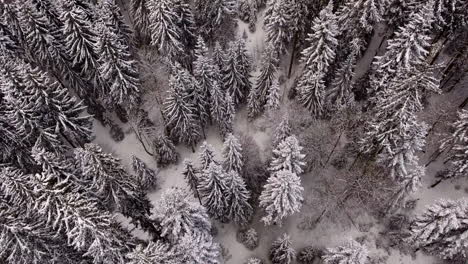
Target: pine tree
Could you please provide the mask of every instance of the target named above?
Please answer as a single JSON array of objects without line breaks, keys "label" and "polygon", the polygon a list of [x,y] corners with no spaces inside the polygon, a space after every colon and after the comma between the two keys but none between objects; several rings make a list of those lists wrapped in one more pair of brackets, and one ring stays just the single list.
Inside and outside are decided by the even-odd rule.
[{"label": "pine tree", "polygon": [[368,252],[366,247],[353,240],[351,240],[341,246],[334,248],[327,248],[324,255],[323,254],[322,259],[325,264],[343,263],[356,264],[363,264],[367,262]]},{"label": "pine tree", "polygon": [[138,71],[136,63],[132,58],[128,49],[118,36],[107,28],[102,26],[98,28],[99,38],[97,42],[97,53],[100,54],[99,63],[100,64],[99,69],[102,79],[109,87],[109,92],[105,98],[103,99],[107,105],[113,108],[118,105],[122,105],[129,110],[135,108],[139,100],[140,85]]},{"label": "pine tree", "polygon": [[184,167],[182,173],[187,184],[192,192],[198,199],[201,205],[201,200],[200,195],[198,189],[199,176],[198,175],[199,173],[195,168],[192,162],[191,161],[186,159],[183,163]]},{"label": "pine tree", "polygon": [[270,260],[271,260],[273,264],[290,264],[294,260],[296,252],[295,251],[292,247],[292,245],[291,240],[289,235],[285,233],[274,241],[270,249],[269,254]]},{"label": "pine tree", "polygon": [[232,98],[229,94],[226,94],[225,101],[224,99],[225,104],[223,108],[223,119],[221,120],[220,127],[221,133],[223,137],[226,137],[228,134],[233,132],[233,124],[235,116],[235,106],[234,102]]},{"label": "pine tree", "polygon": [[271,111],[276,110],[280,108],[280,88],[277,77],[273,81],[269,91],[267,101],[266,108]]},{"label": "pine tree", "polygon": [[149,42],[150,34],[150,23],[149,19],[150,13],[148,6],[148,0],[132,0],[130,3],[130,13],[133,21],[133,25],[136,31],[137,35],[137,39],[141,41],[146,44]]},{"label": "pine tree", "polygon": [[229,133],[225,139],[223,148],[222,152],[224,161],[224,169],[229,172],[230,171],[234,171],[241,174],[243,167],[244,163],[242,154],[243,150],[241,145],[238,140],[233,134]]},{"label": "pine tree", "polygon": [[291,132],[291,128],[289,124],[289,120],[287,116],[284,116],[278,127],[275,130],[273,144],[275,147],[282,142],[287,138],[292,135]]},{"label": "pine tree", "polygon": [[257,231],[253,228],[250,228],[248,229],[242,233],[242,242],[247,248],[251,250],[255,249],[258,245],[259,240]]},{"label": "pine tree", "polygon": [[346,106],[353,101],[354,95],[352,91],[353,85],[354,69],[356,62],[356,55],[353,51],[336,71],[336,75],[331,84],[331,88],[327,91],[326,96],[327,103],[328,103],[330,108],[335,109],[341,109]]},{"label": "pine tree", "polygon": [[423,249],[430,253],[449,260],[458,258],[463,259],[467,259],[467,244],[466,233],[468,229],[468,202],[466,199],[456,200],[440,200],[431,206],[422,214],[414,220],[410,227],[411,236],[408,242],[412,243],[417,248]]},{"label": "pine tree", "polygon": [[21,46],[21,44],[14,34],[11,31],[0,19],[0,54],[9,56],[13,56],[17,54],[21,56],[24,56],[24,52],[25,52]]},{"label": "pine tree", "polygon": [[205,141],[204,141],[201,146],[200,149],[199,158],[201,165],[201,169],[204,170],[208,168],[212,163],[217,163],[215,159],[215,155],[213,146]]},{"label": "pine tree", "polygon": [[273,158],[270,164],[269,171],[276,172],[284,170],[288,170],[297,175],[303,174],[303,167],[307,164],[303,161],[306,156],[300,152],[303,148],[299,145],[297,138],[294,136],[289,136],[278,145],[273,151]]},{"label": "pine tree", "polygon": [[218,41],[216,41],[213,49],[212,56],[214,63],[218,68],[220,72],[224,67],[225,55],[225,53],[223,49]]},{"label": "pine tree", "polygon": [[311,111],[314,115],[319,116],[322,114],[324,101],[324,90],[325,88],[324,79],[327,72],[336,55],[335,51],[338,44],[337,37],[339,35],[336,18],[333,13],[333,1],[330,1],[326,8],[321,11],[319,16],[314,21],[312,28],[313,33],[309,34],[307,41],[311,45],[302,52],[302,60],[305,64],[303,72],[298,84],[298,89],[300,96],[300,100],[305,107]]},{"label": "pine tree", "polygon": [[456,121],[452,124],[452,128],[454,129],[454,133],[445,136],[441,143],[440,150],[442,151],[448,148],[448,156],[446,160],[450,162],[450,172],[447,176],[447,178],[461,177],[465,177],[468,171],[467,152],[468,140],[466,136],[468,133],[468,111],[463,109],[458,112],[458,117]]},{"label": "pine tree", "polygon": [[253,209],[249,202],[250,197],[250,193],[247,189],[244,181],[242,177],[235,171],[231,171],[227,174],[226,199],[228,201],[226,211],[227,209],[227,217],[232,220],[239,225],[245,225],[250,219],[253,213]]},{"label": "pine tree", "polygon": [[274,46],[274,52],[279,55],[286,51],[286,45],[291,41],[293,32],[291,29],[293,17],[291,16],[290,9],[289,5],[293,5],[293,2],[288,2],[284,0],[275,0],[269,2],[266,9],[265,14],[264,22],[266,35],[266,40],[268,44]]},{"label": "pine tree", "polygon": [[154,188],[156,186],[157,178],[157,173],[152,169],[147,166],[142,160],[135,156],[132,156],[132,167],[133,171],[137,174],[138,178],[138,182],[141,187],[146,190],[150,190]]},{"label": "pine tree", "polygon": [[190,98],[190,91],[186,90],[185,80],[181,79],[174,75],[171,75],[169,82],[170,89],[169,92],[169,96],[164,103],[164,112],[167,122],[166,126],[170,128],[171,133],[171,137],[183,142],[192,147],[193,152],[194,150],[194,144],[200,139],[200,124],[196,117],[196,108]]},{"label": "pine tree", "polygon": [[224,118],[225,96],[225,95],[221,89],[218,82],[214,81],[211,88],[210,108],[210,112],[212,120],[214,121],[219,125],[221,124]]},{"label": "pine tree", "polygon": [[163,134],[160,134],[155,140],[153,144],[153,147],[157,164],[162,167],[164,167],[170,164],[176,163],[178,160],[178,154],[175,147],[173,143],[168,137]]},{"label": "pine tree", "polygon": [[340,11],[340,22],[346,30],[355,31],[354,27],[358,27],[362,29],[367,32],[371,32],[375,25],[383,20],[384,11],[387,6],[387,2],[382,0],[354,0],[345,4],[345,5]]},{"label": "pine tree", "polygon": [[250,78],[251,64],[250,58],[246,49],[245,43],[241,38],[235,41],[230,43],[228,51],[226,56],[227,58],[224,64],[222,71],[222,80],[224,88],[233,99],[233,101],[236,106],[240,103],[244,102],[251,88]]},{"label": "pine tree", "polygon": [[213,38],[215,37],[214,33],[217,32],[221,25],[225,24],[235,13],[236,1],[232,0],[217,0],[213,1],[205,0],[195,0],[195,11],[197,23],[198,24],[203,35],[209,38]]},{"label": "pine tree", "polygon": [[204,207],[196,203],[190,201],[186,198],[186,194],[180,189],[173,188],[165,191],[161,198],[158,202],[153,211],[153,220],[157,222],[162,228],[161,235],[172,243],[176,243],[186,235],[201,236],[204,234],[209,234],[211,227],[211,223]]},{"label": "pine tree", "polygon": [[301,181],[299,177],[291,171],[283,170],[276,173],[269,177],[260,196],[260,207],[264,208],[267,215],[261,219],[266,225],[277,224],[281,224],[282,219],[294,213],[299,211],[302,205],[303,198],[302,194],[304,189],[301,185]]},{"label": "pine tree", "polygon": [[204,205],[207,209],[209,215],[213,217],[222,221],[225,221],[228,215],[227,208],[227,202],[225,199],[224,195],[226,192],[228,184],[228,180],[225,172],[223,171],[221,166],[215,163],[210,163],[210,165],[204,170],[200,176],[199,187],[200,193],[203,198]]},{"label": "pine tree", "polygon": [[105,24],[106,28],[116,35],[119,40],[126,51],[130,53],[133,45],[133,32],[131,28],[126,23],[118,5],[114,0],[103,0],[98,3],[96,15],[102,16],[98,18],[98,23],[101,22]]}]

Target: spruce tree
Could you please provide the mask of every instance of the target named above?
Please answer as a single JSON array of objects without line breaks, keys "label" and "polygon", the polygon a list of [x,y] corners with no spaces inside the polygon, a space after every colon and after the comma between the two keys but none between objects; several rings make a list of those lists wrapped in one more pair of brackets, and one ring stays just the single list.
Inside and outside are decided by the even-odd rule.
[{"label": "spruce tree", "polygon": [[295,251],[292,247],[292,245],[291,240],[289,235],[285,233],[274,241],[270,249],[269,253],[269,257],[273,264],[290,264],[294,260],[296,252]]},{"label": "spruce tree", "polygon": [[137,35],[137,39],[148,45],[150,38],[150,23],[149,19],[150,13],[148,6],[148,0],[131,0],[130,5],[130,13],[133,21],[133,25],[135,29]]},{"label": "spruce tree", "polygon": [[258,87],[252,87],[247,99],[248,111],[248,118],[251,119],[255,118],[257,116],[261,113],[262,107],[260,104],[260,100],[259,92],[257,88]]},{"label": "spruce tree", "polygon": [[304,172],[303,168],[306,164],[304,161],[305,155],[301,153],[303,147],[300,146],[296,137],[294,136],[289,136],[278,145],[273,151],[273,158],[270,164],[269,170],[274,173],[279,171],[286,170],[290,171],[298,176]]},{"label": "spruce tree", "polygon": [[444,137],[441,143],[440,150],[442,151],[448,149],[448,157],[445,159],[450,162],[450,172],[445,178],[466,177],[468,169],[467,152],[468,140],[466,136],[468,133],[468,111],[463,109],[458,112],[458,119],[450,126],[453,128],[454,132]]},{"label": "spruce tree", "polygon": [[278,126],[275,130],[273,142],[273,144],[275,147],[282,142],[287,138],[292,135],[291,132],[291,128],[289,124],[289,120],[287,116],[283,116],[282,120]]},{"label": "spruce tree", "polygon": [[199,173],[195,168],[192,162],[191,161],[186,159],[183,163],[184,167],[182,173],[187,184],[192,192],[198,199],[200,203],[201,204],[202,204],[200,196],[198,189],[199,176],[198,175]]},{"label": "spruce tree", "polygon": [[158,166],[163,167],[167,166],[167,165],[176,163],[178,160],[179,155],[178,154],[174,145],[170,138],[163,134],[159,134],[153,143],[153,147],[155,155],[155,156]]},{"label": "spruce tree", "polygon": [[192,148],[192,151],[195,151],[194,147],[195,143],[199,140],[201,127],[199,121],[197,118],[196,107],[190,99],[189,91],[186,90],[185,80],[179,78],[180,76],[171,75],[169,82],[170,89],[168,97],[164,103],[164,113],[166,117],[166,125],[170,130],[171,136],[181,142],[184,142]]},{"label": "spruce tree", "polygon": [[222,119],[220,124],[219,124],[222,136],[225,137],[229,134],[233,132],[233,124],[235,116],[235,106],[234,102],[232,98],[229,94],[226,94],[225,100],[224,103],[225,103],[223,111],[223,119]]},{"label": "spruce tree", "polygon": [[324,255],[322,256],[322,260],[327,264],[341,263],[358,264],[363,264],[367,262],[368,252],[366,247],[353,240],[350,240],[342,246],[339,246],[335,248],[327,248]]},{"label": "spruce tree", "polygon": [[280,108],[280,88],[277,77],[273,81],[268,94],[266,108],[270,111],[276,110]]},{"label": "spruce tree", "polygon": [[145,190],[149,190],[153,189],[156,185],[157,179],[157,173],[152,169],[147,166],[142,160],[135,156],[132,156],[132,167],[133,171],[137,174],[139,186]]},{"label": "spruce tree", "polygon": [[177,249],[181,254],[181,259],[179,263],[196,263],[217,264],[221,264],[220,258],[221,254],[221,250],[219,245],[215,242],[210,234],[194,235],[187,234],[181,239]]},{"label": "spruce tree", "polygon": [[338,44],[337,37],[339,35],[336,18],[333,12],[333,1],[330,1],[326,8],[321,11],[319,16],[314,21],[312,28],[313,33],[309,34],[307,41],[311,45],[302,52],[302,61],[305,65],[297,87],[300,97],[299,99],[305,107],[311,111],[315,116],[319,116],[323,113],[325,86],[324,81],[327,72],[336,55],[336,48]]},{"label": "spruce tree", "polygon": [[179,261],[180,257],[175,247],[173,247],[168,243],[157,241],[155,242],[151,241],[145,246],[139,244],[130,252],[126,256],[128,260],[127,264],[142,264],[153,263],[168,264],[175,263],[175,261]]},{"label": "spruce tree", "polygon": [[211,119],[219,125],[221,124],[224,119],[224,118],[225,96],[218,82],[214,81],[211,88],[210,109]]},{"label": "spruce tree", "polygon": [[299,211],[302,205],[303,197],[303,188],[301,185],[301,181],[299,177],[291,171],[284,170],[275,173],[269,177],[259,198],[260,202],[260,207],[264,208],[266,215],[261,219],[266,225],[277,224],[281,225],[282,219]]},{"label": "spruce tree", "polygon": [[227,175],[227,181],[226,198],[228,202],[227,205],[227,217],[232,220],[239,225],[245,225],[250,219],[253,213],[253,209],[249,202],[250,197],[250,193],[247,189],[244,181],[242,177],[235,171],[230,171]]},{"label": "spruce tree", "polygon": [[118,5],[114,0],[104,0],[98,2],[96,15],[102,16],[98,18],[98,22],[104,23],[106,27],[114,34],[115,34],[127,52],[130,52],[134,43],[133,42],[133,32],[131,28],[127,25]]},{"label": "spruce tree", "polygon": [[213,1],[205,0],[194,0],[195,7],[195,11],[197,23],[200,28],[200,32],[205,36],[209,38],[215,38],[215,33],[217,33],[221,26],[227,23],[235,13],[236,1],[232,0],[217,0]]},{"label": "spruce tree", "polygon": [[330,109],[341,109],[353,102],[354,96],[352,91],[353,85],[354,69],[356,62],[356,55],[353,51],[336,71],[336,75],[331,84],[331,88],[326,92],[326,99]]},{"label": "spruce tree", "polygon": [[250,58],[245,46],[245,42],[241,39],[235,41],[230,43],[229,48],[227,52],[226,59],[224,66],[222,70],[222,80],[224,87],[229,95],[232,97],[233,101],[236,106],[245,101],[251,88],[250,78],[251,64]]},{"label": "spruce tree", "polygon": [[99,71],[103,81],[104,81],[109,88],[107,96],[103,99],[106,104],[112,108],[116,107],[118,105],[125,106],[129,111],[137,106],[139,99],[140,85],[139,80],[138,69],[136,63],[132,58],[128,46],[122,42],[122,37],[120,37],[106,27],[102,26],[98,28],[99,37],[97,44],[97,53],[100,54],[99,63]]},{"label": "spruce tree", "polygon": [[187,199],[185,194],[182,190],[173,188],[165,191],[161,198],[158,202],[153,211],[153,220],[161,226],[161,235],[172,243],[176,244],[181,239],[186,235],[201,236],[210,232],[211,228],[211,223],[205,209],[200,205]]},{"label": "spruce tree", "polygon": [[204,141],[201,146],[200,149],[199,158],[201,165],[201,169],[204,170],[208,168],[212,163],[217,163],[215,159],[215,155],[213,146],[205,141]]},{"label": "spruce tree", "polygon": [[293,17],[292,16],[289,5],[295,4],[292,2],[288,2],[284,0],[273,0],[268,3],[267,8],[265,12],[264,25],[265,25],[266,39],[267,43],[273,47],[274,47],[274,52],[278,55],[283,54],[286,50],[286,45],[291,41],[293,32],[295,31],[291,30]]},{"label": "spruce tree", "polygon": [[238,173],[242,173],[244,162],[242,154],[243,150],[241,145],[238,139],[231,133],[228,133],[225,139],[223,148],[222,153],[224,161],[223,166],[225,170],[229,172],[234,171]]},{"label": "spruce tree", "polygon": [[414,219],[410,227],[410,235],[409,242],[417,248],[423,249],[428,252],[447,260],[458,259],[466,259],[468,255],[467,252],[467,239],[465,235],[468,230],[468,202],[466,199],[454,200],[440,200],[426,209],[426,211]]},{"label": "spruce tree", "polygon": [[215,163],[210,163],[210,165],[204,170],[200,176],[199,186],[199,190],[203,200],[204,205],[207,209],[208,214],[213,217],[217,219],[222,221],[226,221],[228,216],[227,207],[227,202],[224,196],[228,187],[228,179],[226,173],[223,171],[221,166]]}]

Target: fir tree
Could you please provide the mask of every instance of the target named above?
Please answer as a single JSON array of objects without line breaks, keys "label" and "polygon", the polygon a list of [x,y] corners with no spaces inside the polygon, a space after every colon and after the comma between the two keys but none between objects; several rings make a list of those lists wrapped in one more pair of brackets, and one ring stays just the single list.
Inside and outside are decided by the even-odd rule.
[{"label": "fir tree", "polygon": [[261,219],[266,225],[277,224],[281,224],[282,219],[294,213],[299,211],[302,205],[303,198],[302,194],[304,189],[301,185],[301,181],[299,177],[291,171],[283,170],[276,173],[269,177],[260,196],[260,207],[264,208],[266,215]]},{"label": "fir tree", "polygon": [[150,13],[148,7],[148,0],[132,0],[130,3],[130,13],[133,21],[133,25],[136,31],[137,35],[137,39],[147,44],[149,40],[150,36],[150,24],[149,17]]},{"label": "fir tree", "polygon": [[307,164],[303,161],[305,157],[301,152],[303,148],[299,145],[298,141],[295,136],[289,136],[278,145],[273,151],[273,158],[270,164],[269,171],[276,172],[284,170],[288,170],[297,175],[303,174],[303,167]]},{"label": "fir tree", "polygon": [[215,155],[213,146],[205,141],[204,141],[201,146],[200,149],[199,158],[201,165],[201,169],[204,170],[208,168],[212,163],[217,163],[215,160]]},{"label": "fir tree", "polygon": [[241,174],[243,167],[244,163],[242,154],[243,150],[241,145],[238,140],[233,134],[229,133],[226,137],[223,148],[222,152],[224,161],[224,169],[229,172],[230,171],[234,171]]},{"label": "fir tree", "polygon": [[155,155],[156,160],[159,166],[164,167],[170,164],[176,163],[178,159],[178,154],[175,147],[173,143],[168,137],[163,134],[160,134],[155,140],[153,144],[153,147]]},{"label": "fir tree", "polygon": [[273,144],[275,147],[282,142],[287,138],[292,135],[291,132],[291,128],[289,124],[289,120],[287,116],[284,116],[278,127],[275,130]]},{"label": "fir tree", "polygon": [[263,264],[263,261],[261,259],[254,257],[252,257],[248,259],[246,263],[245,261],[245,264]]},{"label": "fir tree", "polygon": [[153,219],[162,227],[161,235],[166,238],[172,243],[176,243],[186,235],[201,236],[204,234],[209,234],[211,227],[211,223],[205,209],[199,204],[189,201],[183,191],[179,189],[171,189],[166,191],[158,202],[153,211]]},{"label": "fir tree", "polygon": [[221,133],[225,138],[228,134],[233,132],[233,124],[235,116],[235,106],[234,102],[229,94],[226,94],[225,101],[224,100],[225,103],[223,111],[223,118],[219,126],[220,126]]},{"label": "fir tree", "polygon": [[352,91],[353,85],[354,69],[356,62],[356,55],[353,51],[347,58],[340,66],[337,70],[335,77],[331,84],[331,89],[328,90],[326,94],[326,99],[328,104],[330,108],[335,109],[341,109],[346,106],[353,101],[354,96]]},{"label": "fir tree", "polygon": [[212,120],[214,121],[219,125],[221,124],[224,118],[225,96],[225,95],[221,89],[218,82],[214,81],[211,88],[210,108],[210,112]]},{"label": "fir tree", "polygon": [[213,49],[212,56],[213,60],[219,71],[220,71],[224,68],[225,54],[223,49],[218,41],[216,41]]},{"label": "fir tree", "polygon": [[190,188],[193,193],[198,199],[200,203],[201,204],[202,204],[200,196],[198,189],[199,176],[198,175],[199,173],[195,168],[192,162],[191,161],[186,159],[183,163],[184,167],[182,173],[187,184]]},{"label": "fir tree", "polygon": [[257,231],[253,228],[250,228],[248,229],[242,233],[242,242],[247,248],[251,250],[255,249],[258,245],[259,240]]},{"label": "fir tree", "polygon": [[105,103],[112,108],[118,105],[123,105],[129,110],[135,108],[138,103],[140,89],[138,70],[136,65],[136,61],[133,60],[128,49],[118,36],[107,28],[101,26],[98,31],[99,33],[99,38],[97,44],[97,53],[100,54],[99,63],[100,63],[99,70],[103,80],[109,88],[109,92],[104,99]]},{"label": "fir tree", "polygon": [[290,264],[294,260],[296,252],[295,251],[292,247],[292,245],[290,237],[285,233],[280,237],[275,240],[272,245],[269,252],[269,257],[273,264]]},{"label": "fir tree", "polygon": [[257,116],[261,113],[262,107],[260,104],[260,100],[259,92],[257,88],[258,87],[252,87],[247,99],[248,109],[248,118],[251,119],[255,118]]},{"label": "fir tree", "polygon": [[195,3],[196,19],[201,31],[204,36],[211,38],[215,37],[214,33],[217,32],[221,25],[225,24],[235,13],[236,1],[232,0],[218,0],[214,1],[204,0],[196,0]]},{"label": "fir tree", "polygon": [[284,0],[273,0],[275,1],[270,1],[265,12],[264,22],[266,34],[266,41],[275,48],[274,52],[279,55],[286,51],[286,46],[290,41],[294,32],[291,29],[291,25],[293,18],[288,5],[292,5],[292,2],[288,2]]},{"label": "fir tree", "polygon": [[414,220],[410,227],[411,236],[408,241],[416,247],[423,249],[432,254],[439,256],[444,259],[467,259],[467,244],[466,233],[468,229],[468,201],[465,199],[455,201],[449,200],[440,200],[433,205],[428,207],[426,211]]},{"label": "fir tree", "polygon": [[305,64],[303,72],[298,84],[298,89],[300,96],[300,100],[305,107],[311,111],[314,115],[319,116],[322,114],[324,101],[324,90],[325,88],[324,79],[327,72],[336,55],[335,51],[338,44],[337,40],[338,32],[336,18],[332,12],[333,6],[333,1],[330,1],[326,8],[320,12],[320,15],[314,21],[312,28],[313,33],[309,34],[307,41],[311,45],[302,52],[302,60]]},{"label": "fir tree", "polygon": [[231,42],[228,50],[226,55],[227,59],[225,62],[222,73],[222,77],[223,85],[227,92],[233,99],[233,101],[236,106],[240,103],[244,102],[251,88],[250,80],[251,62],[245,46],[245,42],[241,39],[236,40],[238,41]]},{"label": "fir tree", "polygon": [[181,259],[179,263],[184,263],[189,264],[193,263],[220,264],[221,249],[219,245],[213,241],[213,238],[208,234],[198,235],[194,236],[187,233],[181,240],[177,250],[181,253]]},{"label": "fir tree", "polygon": [[138,182],[141,187],[146,190],[150,190],[154,188],[156,186],[157,178],[157,173],[152,169],[147,166],[142,160],[135,156],[132,156],[132,165],[133,171],[137,174],[138,178]]},{"label": "fir tree", "polygon": [[445,136],[441,143],[440,150],[442,151],[448,148],[448,156],[446,160],[450,162],[450,172],[445,178],[466,177],[468,169],[467,154],[468,139],[466,136],[468,133],[468,111],[463,109],[458,112],[458,117],[456,121],[452,124],[452,128],[454,129],[454,133]]},{"label": "fir tree", "polygon": [[186,88],[185,84],[183,80],[174,75],[171,75],[169,82],[170,89],[169,96],[164,103],[164,112],[167,122],[166,126],[171,128],[171,136],[176,139],[183,142],[192,147],[193,152],[194,150],[194,144],[200,139],[200,124],[196,117],[196,108],[190,99],[190,95]]},{"label": "fir tree", "polygon": [[225,172],[223,171],[221,166],[215,163],[211,163],[203,172],[200,176],[199,186],[199,190],[203,200],[204,205],[207,209],[209,215],[213,217],[222,221],[225,221],[227,217],[227,202],[225,199],[224,195],[226,192],[228,185],[228,180]]},{"label": "fir tree", "polygon": [[126,256],[128,260],[127,264],[144,264],[153,263],[166,264],[170,264],[174,263],[179,260],[179,255],[176,251],[176,247],[171,247],[169,244],[159,241],[154,242],[150,241],[146,246],[140,244],[135,247],[132,252],[128,253]]},{"label": "fir tree", "polygon": [[266,108],[271,111],[276,110],[280,108],[280,88],[277,77],[273,81],[269,91],[267,101]]},{"label": "fir tree", "polygon": [[253,210],[252,206],[249,203],[250,193],[247,189],[244,181],[242,177],[235,171],[230,171],[227,175],[226,198],[228,202],[227,209],[227,213],[228,219],[233,220],[236,224],[241,225],[245,225],[249,221],[251,216],[252,216]]},{"label": "fir tree", "polygon": [[98,3],[96,15],[102,16],[98,18],[98,22],[104,23],[108,29],[114,34],[115,34],[127,52],[130,52],[133,45],[133,31],[126,23],[118,5],[116,4],[115,0],[103,0]]},{"label": "fir tree", "polygon": [[327,264],[341,263],[358,264],[363,264],[367,262],[368,252],[366,247],[353,240],[351,240],[344,245],[334,248],[327,248],[324,255],[322,256],[322,260]]}]

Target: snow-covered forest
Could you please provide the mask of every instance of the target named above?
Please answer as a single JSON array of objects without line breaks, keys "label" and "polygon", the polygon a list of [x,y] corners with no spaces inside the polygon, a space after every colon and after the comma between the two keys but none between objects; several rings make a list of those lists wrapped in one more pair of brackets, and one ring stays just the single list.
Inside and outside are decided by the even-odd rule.
[{"label": "snow-covered forest", "polygon": [[468,0],[0,0],[0,264],[408,264],[468,264],[468,108]]}]

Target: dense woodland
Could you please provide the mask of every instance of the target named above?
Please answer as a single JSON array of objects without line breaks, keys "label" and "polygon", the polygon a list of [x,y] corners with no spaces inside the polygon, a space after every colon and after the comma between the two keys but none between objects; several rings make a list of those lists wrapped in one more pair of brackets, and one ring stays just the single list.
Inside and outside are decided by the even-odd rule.
[{"label": "dense woodland", "polygon": [[[51,263],[138,264],[215,264],[227,262],[225,249],[218,241],[215,223],[231,223],[238,228],[237,240],[251,250],[257,247],[260,239],[253,224],[280,228],[288,218],[308,208],[309,196],[314,196],[316,214],[303,221],[302,229],[311,230],[343,211],[352,222],[347,209],[363,210],[385,227],[382,237],[393,247],[405,248],[408,254],[423,252],[447,263],[468,263],[468,199],[440,199],[419,215],[410,214],[416,200],[410,198],[422,188],[435,188],[441,183],[468,178],[468,110],[464,110],[468,100],[448,101],[429,119],[423,119],[431,99],[454,90],[467,89],[468,55],[468,0],[71,0],[0,0],[0,262],[15,264]],[[363,241],[351,239],[336,247],[319,248],[312,246],[294,249],[291,242],[295,238],[286,233],[274,239],[265,259],[254,257],[246,259],[246,264],[274,263],[376,264],[388,262],[374,257]],[[154,166],[133,155],[131,170],[122,164],[121,159],[94,142],[96,125],[105,127],[114,141],[120,142],[131,133],[149,156],[153,157]],[[166,188],[156,201],[146,195],[159,187],[158,173],[177,165],[188,189]],[[267,149],[259,150],[254,137],[240,128],[239,122],[247,122],[247,126],[262,126],[270,138]],[[430,164],[443,161],[442,169],[430,186],[421,186]],[[247,36],[264,31],[265,43],[252,55]],[[148,235],[148,240],[134,235],[117,217],[127,218],[133,227]],[[224,142],[219,150],[205,140],[212,131]],[[180,149],[184,146],[196,154],[197,160],[182,159]],[[365,54],[371,54],[368,67],[362,67]],[[248,32],[239,31],[239,23],[246,23]],[[380,33],[380,40],[371,51],[371,43]],[[314,177],[313,189],[307,184]]]}]

